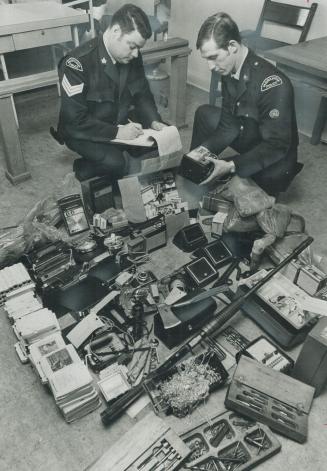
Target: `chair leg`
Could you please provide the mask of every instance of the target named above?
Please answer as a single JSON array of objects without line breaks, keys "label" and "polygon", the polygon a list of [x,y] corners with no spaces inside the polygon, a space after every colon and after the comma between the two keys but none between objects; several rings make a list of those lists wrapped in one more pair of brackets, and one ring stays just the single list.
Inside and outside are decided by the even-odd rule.
[{"label": "chair leg", "polygon": [[310,142],[312,145],[316,145],[320,143],[322,133],[324,129],[325,125],[327,121],[327,96],[323,96],[321,99],[316,119],[314,125]]}]

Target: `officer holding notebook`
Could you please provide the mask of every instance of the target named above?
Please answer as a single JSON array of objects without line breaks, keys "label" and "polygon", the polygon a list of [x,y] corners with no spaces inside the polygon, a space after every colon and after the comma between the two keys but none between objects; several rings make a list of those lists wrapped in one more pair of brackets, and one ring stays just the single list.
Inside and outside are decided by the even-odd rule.
[{"label": "officer holding notebook", "polygon": [[[131,146],[111,143],[115,138],[127,141],[132,140],[143,133],[142,128],[151,128],[159,131],[165,126],[162,122],[146,79],[140,50],[152,33],[149,21],[143,10],[131,4],[126,4],[113,15],[111,25],[103,34],[73,50],[59,62],[59,75],[61,90],[61,106],[57,131],[52,129],[52,133],[57,140],[79,154],[82,158],[74,161],[74,168],[77,178],[81,180],[105,174],[113,181],[133,171],[133,160],[124,151],[134,154],[141,151]],[[129,120],[133,108],[133,122]]]}]

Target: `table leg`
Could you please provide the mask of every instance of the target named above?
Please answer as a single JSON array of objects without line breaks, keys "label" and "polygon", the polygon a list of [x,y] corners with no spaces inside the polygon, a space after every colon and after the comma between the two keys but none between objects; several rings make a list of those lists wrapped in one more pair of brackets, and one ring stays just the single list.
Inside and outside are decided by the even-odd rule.
[{"label": "table leg", "polygon": [[187,77],[188,55],[183,56],[178,56],[172,57],[171,62],[170,89],[170,97],[169,101],[170,113],[170,118],[173,123],[178,127],[186,127],[186,87]]},{"label": "table leg", "polygon": [[[6,80],[10,79],[9,78],[7,69],[5,61],[4,54],[0,54],[0,60],[3,73],[5,81]],[[19,127],[19,124],[16,110],[14,100],[13,95],[11,95],[11,101],[14,114],[15,118],[16,126]]]},{"label": "table leg", "polygon": [[4,150],[6,167],[6,176],[13,185],[30,178],[30,173],[27,171],[26,166],[22,152],[14,114],[11,101],[12,94],[0,97],[0,128],[2,133]]},{"label": "table leg", "polygon": [[310,142],[312,145],[316,145],[320,143],[321,139],[321,136],[327,121],[327,96],[323,96],[321,99],[316,119],[314,125]]},{"label": "table leg", "polygon": [[94,17],[93,14],[93,0],[89,0],[89,9],[90,23],[91,37],[94,38],[95,38],[96,35],[95,34]]},{"label": "table leg", "polygon": [[[54,70],[57,70],[57,60],[55,46],[52,45],[51,48],[52,58],[53,60]],[[56,85],[57,85],[58,95],[59,97],[61,96],[60,85],[58,80]]]},{"label": "table leg", "polygon": [[73,35],[74,43],[75,47],[78,47],[79,46],[79,42],[78,31],[77,26],[73,26]]}]

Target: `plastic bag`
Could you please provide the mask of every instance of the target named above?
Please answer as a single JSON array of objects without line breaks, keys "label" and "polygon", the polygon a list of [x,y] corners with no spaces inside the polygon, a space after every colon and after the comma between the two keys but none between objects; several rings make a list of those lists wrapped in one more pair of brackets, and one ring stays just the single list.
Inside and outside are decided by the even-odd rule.
[{"label": "plastic bag", "polygon": [[223,225],[223,231],[228,232],[250,232],[258,230],[259,226],[255,216],[245,217],[241,217],[238,211],[235,206],[232,206],[229,211]]},{"label": "plastic bag", "polygon": [[273,234],[265,234],[263,237],[254,241],[252,249],[250,259],[251,257],[250,271],[256,271],[260,264],[261,258],[264,251],[275,242],[276,238],[277,237]]},{"label": "plastic bag", "polygon": [[68,242],[70,238],[65,230],[57,229],[51,221],[58,221],[60,216],[57,201],[60,198],[72,194],[80,193],[81,189],[79,182],[75,179],[74,174],[70,172],[58,186],[52,195],[48,196],[42,200],[37,202],[27,215],[22,223],[15,229],[4,234],[0,235],[0,267],[17,262],[20,257],[26,252],[32,250],[36,245],[45,243],[49,241],[53,242],[60,240]]},{"label": "plastic bag", "polygon": [[0,268],[5,266],[16,262],[23,252],[25,248],[25,242],[23,226],[21,225],[14,229],[5,233],[0,235]]},{"label": "plastic bag", "polygon": [[283,237],[287,229],[291,219],[291,210],[287,206],[280,204],[275,204],[272,208],[266,209],[255,216],[260,227],[264,232],[268,234],[272,234],[279,238]]},{"label": "plastic bag", "polygon": [[250,178],[241,178],[235,175],[224,186],[221,191],[221,195],[225,198],[233,202],[240,216],[247,217],[254,215],[264,210],[273,206],[275,202],[275,198],[269,195],[263,190]]}]

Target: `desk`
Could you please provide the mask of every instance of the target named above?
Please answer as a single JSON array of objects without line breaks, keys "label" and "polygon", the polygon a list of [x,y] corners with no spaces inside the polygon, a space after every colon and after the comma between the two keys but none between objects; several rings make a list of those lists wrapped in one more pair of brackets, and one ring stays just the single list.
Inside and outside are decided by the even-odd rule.
[{"label": "desk", "polygon": [[325,59],[327,46],[327,36],[299,43],[264,52],[264,58],[275,61],[278,67],[283,70],[292,80],[301,82],[311,86],[323,93],[318,112],[318,116],[316,117],[311,137],[311,144],[317,144],[320,140],[322,131],[326,122],[327,110],[327,63]]},{"label": "desk", "polygon": [[17,92],[30,90],[34,88],[55,84],[58,79],[56,70],[10,79],[7,72],[4,55],[5,53],[37,47],[56,44],[71,41],[73,37],[76,47],[78,43],[77,24],[88,23],[89,19],[87,14],[83,11],[76,10],[54,2],[38,2],[34,3],[11,4],[0,5],[0,58],[5,80],[0,81],[0,126],[2,131],[6,163],[6,175],[13,185],[30,177],[25,164],[21,148],[15,120],[15,116],[12,107],[12,94]]}]

